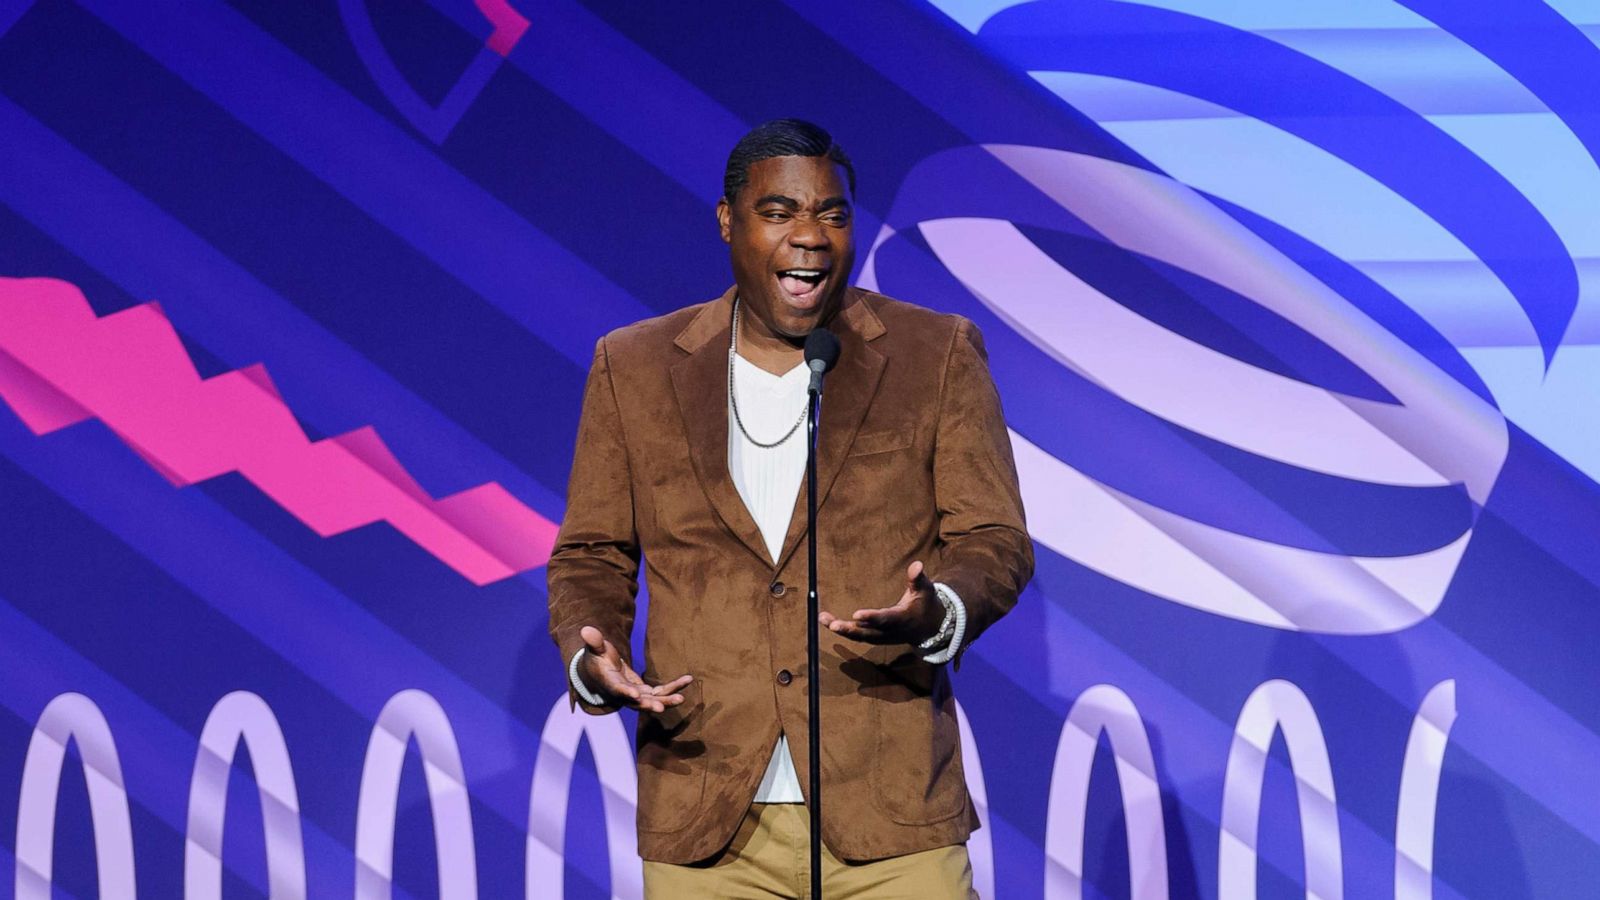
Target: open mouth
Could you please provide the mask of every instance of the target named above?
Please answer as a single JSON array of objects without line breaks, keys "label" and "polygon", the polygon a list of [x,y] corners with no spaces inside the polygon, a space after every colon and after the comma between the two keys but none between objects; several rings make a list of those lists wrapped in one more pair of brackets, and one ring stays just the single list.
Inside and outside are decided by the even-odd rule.
[{"label": "open mouth", "polygon": [[828,275],[828,269],[800,268],[783,269],[777,273],[779,283],[794,300],[804,304],[815,300],[819,295],[819,288]]}]

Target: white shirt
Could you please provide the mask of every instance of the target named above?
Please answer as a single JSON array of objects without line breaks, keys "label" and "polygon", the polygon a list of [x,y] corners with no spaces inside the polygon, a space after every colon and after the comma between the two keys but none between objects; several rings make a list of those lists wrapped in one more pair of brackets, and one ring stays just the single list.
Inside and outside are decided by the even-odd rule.
[{"label": "white shirt", "polygon": [[[803,362],[782,375],[771,374],[736,354],[733,369],[733,388],[738,398],[738,421],[734,415],[731,399],[728,409],[729,425],[728,465],[730,476],[759,529],[774,566],[781,551],[805,473],[806,437],[803,424],[774,448],[759,447],[742,432],[746,431],[765,444],[775,442],[796,425],[806,408],[809,373]],[[780,734],[753,802],[762,803],[804,803],[804,799],[786,737]],[[956,592],[942,584],[935,584],[940,599],[947,609],[947,621],[939,637],[951,633],[950,638],[926,642],[921,649],[940,648],[923,659],[940,664],[954,657],[964,635],[965,611]],[[584,701],[599,705],[602,699],[589,691],[578,676],[577,667],[583,653],[582,649],[572,658],[568,676]]]},{"label": "white shirt", "polygon": [[[774,565],[781,551],[805,471],[806,439],[803,426],[775,448],[763,448],[750,441],[738,426],[730,400],[728,465],[733,482],[760,530]],[[736,354],[733,370],[734,386],[745,431],[764,443],[774,442],[793,426],[808,403],[809,370],[801,363],[782,375],[773,375]],[[753,802],[766,803],[803,803],[804,799],[785,735],[780,735]]]}]

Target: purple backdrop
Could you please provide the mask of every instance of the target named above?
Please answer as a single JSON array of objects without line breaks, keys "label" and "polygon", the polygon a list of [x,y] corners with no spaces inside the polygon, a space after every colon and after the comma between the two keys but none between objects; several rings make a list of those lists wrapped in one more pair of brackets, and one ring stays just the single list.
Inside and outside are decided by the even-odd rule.
[{"label": "purple backdrop", "polygon": [[637,897],[630,718],[568,715],[561,662],[545,634],[544,562],[561,508],[584,376],[595,339],[610,328],[718,295],[731,278],[712,215],[726,152],[749,125],[785,114],[821,121],[853,155],[860,176],[858,283],[974,319],[984,330],[1013,436],[1039,562],[1035,583],[957,675],[970,777],[986,825],[969,844],[984,897],[1579,897],[1600,891],[1600,550],[1600,45],[1600,7],[1580,0],[1277,2],[1270,0],[990,0],[653,3],[612,0],[233,0],[227,3],[0,0],[0,861],[15,897]]}]

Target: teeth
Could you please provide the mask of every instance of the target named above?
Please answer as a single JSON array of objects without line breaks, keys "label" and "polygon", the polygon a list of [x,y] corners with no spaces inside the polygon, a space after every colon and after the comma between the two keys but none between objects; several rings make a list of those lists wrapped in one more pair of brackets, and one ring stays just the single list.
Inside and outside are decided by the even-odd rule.
[{"label": "teeth", "polygon": [[789,270],[785,270],[779,274],[801,277],[821,277],[823,273],[822,270],[804,269],[793,269]]}]

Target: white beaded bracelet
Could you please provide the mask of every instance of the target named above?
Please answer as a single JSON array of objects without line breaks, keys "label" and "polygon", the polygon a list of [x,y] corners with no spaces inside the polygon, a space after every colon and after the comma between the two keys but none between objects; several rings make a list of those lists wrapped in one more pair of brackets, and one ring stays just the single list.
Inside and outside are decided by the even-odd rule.
[{"label": "white beaded bracelet", "polygon": [[579,649],[573,656],[569,665],[569,680],[574,690],[585,703],[594,706],[604,706],[609,705],[606,700],[588,689],[579,674],[579,665],[588,648],[584,647]]}]

